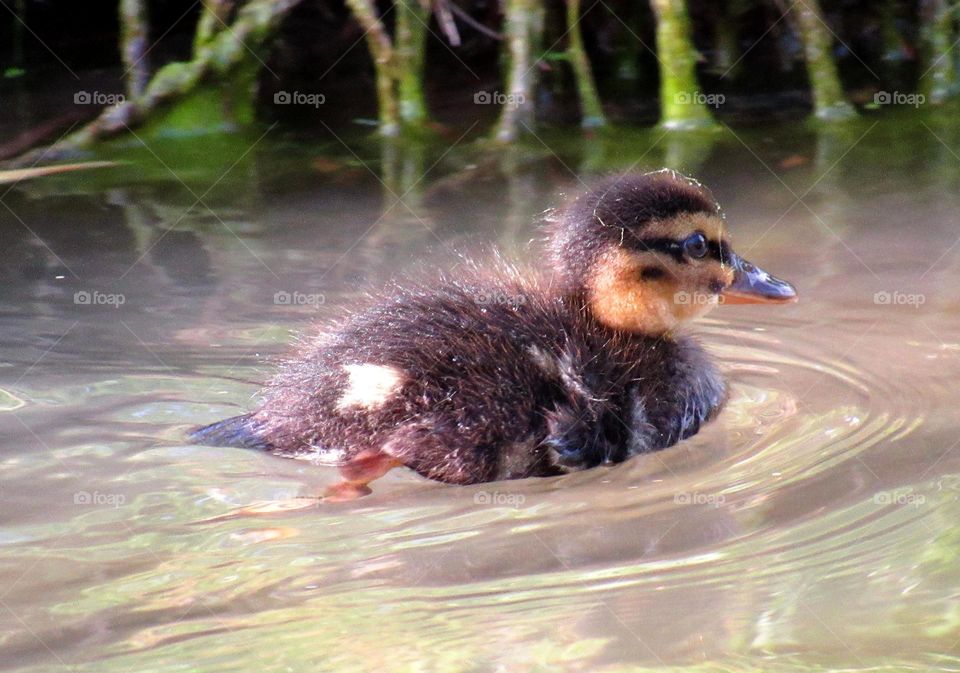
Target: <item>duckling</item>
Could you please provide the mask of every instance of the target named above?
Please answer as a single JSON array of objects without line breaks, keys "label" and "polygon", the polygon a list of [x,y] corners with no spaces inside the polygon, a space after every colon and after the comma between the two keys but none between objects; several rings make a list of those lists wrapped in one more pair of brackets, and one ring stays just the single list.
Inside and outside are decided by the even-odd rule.
[{"label": "duckling", "polygon": [[606,179],[547,218],[545,271],[529,273],[497,257],[484,263],[472,262],[438,278],[397,284],[311,338],[278,370],[254,412],[194,430],[193,441],[214,445],[247,447],[338,465],[344,480],[327,493],[331,499],[349,499],[369,492],[368,483],[395,466],[406,466],[431,479],[457,484],[560,475],[663,449],[691,436],[718,413],[728,394],[723,377],[698,342],[677,329],[721,303],[783,303],[796,300],[795,288],[738,257],[729,246],[721,210],[708,191],[695,180],[668,170]]}]

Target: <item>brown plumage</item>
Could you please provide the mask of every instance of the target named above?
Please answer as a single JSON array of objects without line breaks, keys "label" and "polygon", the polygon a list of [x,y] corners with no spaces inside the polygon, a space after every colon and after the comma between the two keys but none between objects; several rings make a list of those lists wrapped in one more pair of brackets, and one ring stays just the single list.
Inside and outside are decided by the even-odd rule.
[{"label": "brown plumage", "polygon": [[395,465],[405,465],[432,479],[459,484],[557,474],[623,460],[637,454],[665,448],[694,433],[721,408],[726,392],[723,378],[698,344],[674,328],[715,305],[721,293],[786,302],[795,296],[790,286],[737,259],[724,238],[722,218],[713,199],[697,183],[669,171],[606,180],[556,213],[548,227],[549,270],[539,273],[523,270],[495,258],[425,280],[395,284],[340,322],[307,339],[266,387],[261,404],[251,413],[202,428],[192,434],[201,443],[258,447],[286,456],[307,457],[341,466],[346,482],[337,495],[366,493],[365,483]]}]

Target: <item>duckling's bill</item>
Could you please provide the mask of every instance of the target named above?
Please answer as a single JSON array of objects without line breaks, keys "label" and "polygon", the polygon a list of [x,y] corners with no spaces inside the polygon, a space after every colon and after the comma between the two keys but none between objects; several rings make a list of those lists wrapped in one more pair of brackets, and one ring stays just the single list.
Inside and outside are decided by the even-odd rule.
[{"label": "duckling's bill", "polygon": [[734,271],[734,277],[732,283],[724,289],[722,296],[725,304],[777,303],[791,303],[797,301],[797,294],[793,285],[772,275],[735,254],[731,253],[728,262]]}]

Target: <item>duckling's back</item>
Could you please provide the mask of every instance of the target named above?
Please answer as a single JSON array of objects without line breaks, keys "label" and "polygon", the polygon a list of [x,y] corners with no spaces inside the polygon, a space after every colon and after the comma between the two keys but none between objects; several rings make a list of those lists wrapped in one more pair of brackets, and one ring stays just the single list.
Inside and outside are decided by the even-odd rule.
[{"label": "duckling's back", "polygon": [[226,443],[265,447],[277,454],[342,464],[365,452],[380,452],[430,478],[453,483],[471,483],[530,476],[548,476],[624,459],[630,455],[667,446],[693,433],[723,400],[723,382],[697,345],[687,340],[656,339],[604,330],[575,308],[575,300],[555,294],[517,273],[507,272],[492,278],[468,274],[434,283],[400,285],[309,342],[281,370],[265,391],[263,402],[255,413],[198,431]]}]

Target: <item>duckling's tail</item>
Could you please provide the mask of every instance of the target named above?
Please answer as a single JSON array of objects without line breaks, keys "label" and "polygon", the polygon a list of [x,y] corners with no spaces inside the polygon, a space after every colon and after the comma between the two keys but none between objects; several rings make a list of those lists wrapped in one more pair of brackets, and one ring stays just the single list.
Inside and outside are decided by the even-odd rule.
[{"label": "duckling's tail", "polygon": [[262,438],[259,425],[250,414],[246,414],[225,419],[193,430],[188,433],[188,437],[193,443],[211,446],[246,448],[267,450],[271,448],[270,444]]}]

